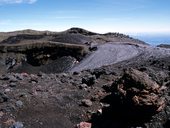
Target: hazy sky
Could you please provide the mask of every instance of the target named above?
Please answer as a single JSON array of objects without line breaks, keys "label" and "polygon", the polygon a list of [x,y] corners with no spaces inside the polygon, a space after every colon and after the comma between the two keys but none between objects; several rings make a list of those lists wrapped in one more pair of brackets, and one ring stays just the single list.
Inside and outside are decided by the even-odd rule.
[{"label": "hazy sky", "polygon": [[11,31],[16,30],[27,29],[46,30],[59,31],[67,29],[71,27],[79,27],[87,29],[92,31],[99,32],[125,32],[123,33],[132,32],[163,32],[167,33],[170,32],[170,0],[0,0],[0,31]]}]

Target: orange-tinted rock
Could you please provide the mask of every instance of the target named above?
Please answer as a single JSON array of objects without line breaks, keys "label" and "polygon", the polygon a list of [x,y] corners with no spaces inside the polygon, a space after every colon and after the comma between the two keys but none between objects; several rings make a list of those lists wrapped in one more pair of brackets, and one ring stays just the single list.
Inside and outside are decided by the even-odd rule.
[{"label": "orange-tinted rock", "polygon": [[131,68],[126,70],[125,71],[123,77],[119,79],[120,80],[116,83],[118,94],[121,96],[126,103],[127,101],[135,107],[136,105],[136,108],[139,108],[145,111],[145,110],[147,111],[158,112],[164,109],[165,105],[165,98],[162,97],[162,88],[145,73]]},{"label": "orange-tinted rock", "polygon": [[76,128],[91,128],[92,126],[92,124],[87,122],[81,122],[79,125],[78,123]]}]

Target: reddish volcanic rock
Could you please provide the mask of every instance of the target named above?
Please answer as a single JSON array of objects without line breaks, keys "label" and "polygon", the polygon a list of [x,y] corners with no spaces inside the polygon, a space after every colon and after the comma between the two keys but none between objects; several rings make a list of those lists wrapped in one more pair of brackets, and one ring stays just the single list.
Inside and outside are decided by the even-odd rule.
[{"label": "reddish volcanic rock", "polygon": [[84,122],[80,122],[82,123],[78,124],[76,128],[91,128],[92,126],[92,124],[90,123]]},{"label": "reddish volcanic rock", "polygon": [[147,111],[158,112],[164,109],[165,105],[165,100],[162,96],[162,89],[157,83],[152,80],[151,79],[146,73],[130,68],[125,71],[123,77],[116,83],[117,89],[118,94],[126,101],[128,101],[135,107],[140,108],[145,111],[145,110]]}]

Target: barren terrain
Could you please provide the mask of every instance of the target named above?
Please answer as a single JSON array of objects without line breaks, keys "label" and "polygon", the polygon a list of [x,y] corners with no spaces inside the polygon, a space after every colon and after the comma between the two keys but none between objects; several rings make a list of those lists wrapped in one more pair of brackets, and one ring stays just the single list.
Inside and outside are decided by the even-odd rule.
[{"label": "barren terrain", "polygon": [[5,128],[94,128],[170,128],[170,106],[169,102],[170,88],[170,49],[159,47],[153,47],[143,42],[123,34],[115,33],[100,34],[91,32],[78,28],[72,28],[63,32],[51,32],[47,31],[43,32],[28,30],[6,33],[0,33],[0,122],[0,127]]}]

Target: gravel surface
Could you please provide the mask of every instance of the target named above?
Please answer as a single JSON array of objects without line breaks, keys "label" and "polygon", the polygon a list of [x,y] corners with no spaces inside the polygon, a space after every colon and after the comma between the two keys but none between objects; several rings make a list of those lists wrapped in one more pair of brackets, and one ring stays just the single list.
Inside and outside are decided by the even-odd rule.
[{"label": "gravel surface", "polygon": [[72,71],[79,71],[87,69],[91,69],[98,68],[102,66],[113,64],[121,61],[129,59],[136,56],[142,52],[142,49],[137,47],[138,46],[133,45],[129,45],[113,44],[110,43],[106,44],[98,46],[98,47],[97,51],[95,51],[89,56],[82,61],[71,70]]},{"label": "gravel surface", "polygon": [[149,46],[144,46],[140,47],[136,45],[131,45],[113,44],[109,43],[107,44],[106,44],[98,46],[98,49],[88,56],[82,60],[79,64],[75,65],[75,67],[70,70],[73,71],[80,71],[88,69],[93,69],[113,64],[139,56],[144,57],[145,59],[150,57],[159,58],[165,57],[170,55],[170,51],[169,49],[153,47]]}]

